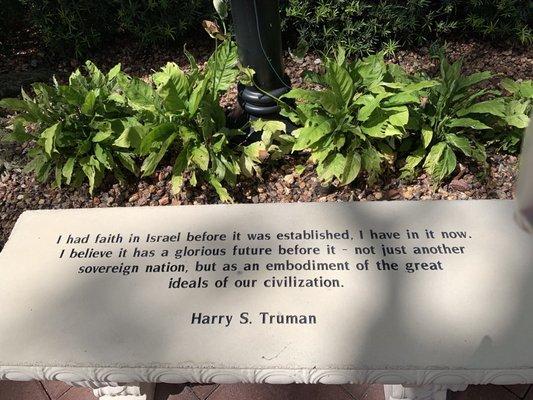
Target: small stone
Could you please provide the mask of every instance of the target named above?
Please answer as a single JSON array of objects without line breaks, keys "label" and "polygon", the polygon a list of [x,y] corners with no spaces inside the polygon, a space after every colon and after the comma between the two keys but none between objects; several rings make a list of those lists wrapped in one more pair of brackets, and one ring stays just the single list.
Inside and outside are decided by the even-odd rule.
[{"label": "small stone", "polygon": [[284,176],[284,180],[288,185],[292,185],[294,182],[294,176],[291,174]]},{"label": "small stone", "polygon": [[39,205],[44,205],[45,204],[45,200],[44,199],[40,199],[38,202]]},{"label": "small stone", "polygon": [[374,198],[377,200],[381,200],[383,198],[383,194],[381,192],[378,192],[374,193]]},{"label": "small stone", "polygon": [[168,196],[165,196],[161,198],[158,202],[160,206],[164,206],[169,204],[170,202],[170,200]]},{"label": "small stone", "polygon": [[388,191],[387,192],[387,198],[392,199],[398,199],[400,196],[399,190],[397,189],[392,189]]},{"label": "small stone", "polygon": [[470,190],[471,186],[471,185],[466,182],[465,180],[461,179],[457,180],[453,180],[450,184],[449,187],[454,190],[460,191],[462,192]]},{"label": "small stone", "polygon": [[403,197],[408,200],[411,200],[414,196],[414,191],[412,187],[407,187],[403,192]]},{"label": "small stone", "polygon": [[19,200],[23,200],[25,196],[21,194],[22,195],[18,195],[16,199]]},{"label": "small stone", "polygon": [[140,194],[136,193],[134,194],[129,198],[128,202],[133,203],[139,200],[139,195]]}]

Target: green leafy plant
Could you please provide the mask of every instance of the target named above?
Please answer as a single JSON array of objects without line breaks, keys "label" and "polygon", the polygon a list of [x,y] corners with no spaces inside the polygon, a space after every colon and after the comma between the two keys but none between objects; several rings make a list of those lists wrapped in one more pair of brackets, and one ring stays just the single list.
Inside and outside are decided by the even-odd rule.
[{"label": "green leafy plant", "polygon": [[223,201],[232,201],[223,183],[234,185],[239,172],[239,156],[229,141],[243,132],[227,128],[226,117],[223,109],[220,105],[220,97],[236,80],[239,71],[237,67],[238,59],[235,44],[228,40],[220,44],[208,61],[205,69],[201,70],[192,56],[187,52],[192,69],[186,74],[175,63],[169,63],[159,72],[153,75],[153,85],[137,79],[132,80],[126,90],[126,95],[130,104],[139,114],[139,118],[143,120],[147,133],[143,138],[138,148],[140,154],[146,157],[141,168],[144,177],[151,175],[169,150],[178,154],[173,168],[172,177],[173,190],[177,193],[184,182],[184,174],[188,177],[189,183],[195,186],[200,178],[208,182],[216,191]]},{"label": "green leafy plant", "polygon": [[518,153],[520,149],[524,133],[524,129],[528,126],[529,122],[528,116],[533,112],[533,81],[530,80],[519,82],[507,78],[502,80],[500,84],[511,96],[507,99],[504,119],[509,128],[504,131],[496,133],[485,138],[490,143],[496,143],[502,151],[512,153]]},{"label": "green leafy plant", "polygon": [[27,165],[26,170],[35,172],[38,180],[45,181],[52,177],[55,187],[64,184],[80,185],[86,179],[89,183],[89,189],[91,193],[102,181],[107,173],[111,173],[117,178],[123,181],[127,170],[135,175],[138,171],[135,160],[134,145],[140,142],[143,128],[135,118],[124,97],[121,88],[129,78],[121,72],[119,64],[104,75],[92,62],[86,62],[86,76],[79,69],[70,76],[68,84],[62,85],[55,81],[53,86],[39,83],[33,85],[34,97],[30,96],[23,91],[21,99],[4,99],[0,101],[0,107],[19,112],[13,124],[13,131],[7,136],[6,140],[34,141],[35,145],[29,152],[32,161]]},{"label": "green leafy plant", "polygon": [[482,164],[486,163],[486,148],[480,141],[483,132],[497,133],[506,131],[509,127],[524,128],[527,124],[527,117],[524,113],[525,107],[517,101],[509,101],[497,90],[479,89],[478,84],[491,78],[491,72],[481,72],[466,76],[462,74],[462,61],[451,64],[441,54],[440,63],[440,75],[437,86],[432,87],[422,105],[413,111],[416,123],[413,127],[414,136],[409,139],[404,147],[415,148],[408,157],[402,170],[402,178],[412,177],[417,167],[422,166],[437,183],[450,176],[457,167],[457,152]]},{"label": "green leafy plant", "polygon": [[[80,57],[120,34],[124,34],[145,46],[161,45],[179,42],[194,28],[199,27],[202,20],[212,15],[209,1],[204,0],[48,0],[21,0],[26,6],[32,27],[38,31],[39,37],[49,49],[58,55],[70,57]],[[16,0],[1,0],[13,2]]]},{"label": "green leafy plant", "polygon": [[46,47],[57,55],[63,56],[78,57],[100,44],[116,30],[116,12],[111,2],[106,0],[23,0],[27,5],[31,22],[31,26],[37,30],[39,39],[43,41]]},{"label": "green leafy plant", "polygon": [[420,101],[419,92],[436,84],[431,81],[411,82],[401,68],[384,63],[383,52],[354,63],[347,62],[345,51],[341,48],[334,59],[326,58],[324,75],[308,74],[308,78],[314,83],[322,86],[323,90],[318,91],[301,89],[294,89],[283,97],[290,99],[295,99],[297,103],[295,109],[286,107],[284,112],[294,123],[303,126],[292,133],[297,138],[292,151],[301,151],[310,148],[312,161],[317,163],[317,172],[320,179],[327,183],[337,178],[342,186],[354,181],[362,171],[366,171],[371,182],[381,173],[383,161],[391,158],[396,139],[400,139],[406,135],[410,117],[409,105]]}]

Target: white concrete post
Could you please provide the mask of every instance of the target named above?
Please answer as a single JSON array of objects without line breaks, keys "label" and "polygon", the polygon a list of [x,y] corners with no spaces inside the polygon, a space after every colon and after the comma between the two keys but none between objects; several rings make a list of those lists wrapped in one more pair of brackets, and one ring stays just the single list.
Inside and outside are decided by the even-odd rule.
[{"label": "white concrete post", "polygon": [[385,400],[446,400],[448,390],[455,391],[463,391],[467,389],[467,385],[427,385],[423,386],[391,385],[384,385],[385,396]]},{"label": "white concrete post", "polygon": [[533,121],[529,126],[525,133],[524,141],[524,145],[521,158],[520,175],[518,190],[518,198],[517,196],[518,210],[517,217],[520,225],[533,234]]}]

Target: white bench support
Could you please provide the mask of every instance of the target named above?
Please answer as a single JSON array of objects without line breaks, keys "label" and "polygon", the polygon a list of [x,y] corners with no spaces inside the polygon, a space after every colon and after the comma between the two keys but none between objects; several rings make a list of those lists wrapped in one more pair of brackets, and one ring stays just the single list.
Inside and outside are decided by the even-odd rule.
[{"label": "white bench support", "polygon": [[98,383],[93,386],[99,386],[95,389],[93,389],[94,396],[101,400],[154,400],[156,384],[154,383],[128,384],[123,386],[120,384],[115,385],[102,383]]},{"label": "white bench support", "polygon": [[466,390],[468,385],[437,385],[415,386],[393,385],[385,385],[384,389],[385,393],[385,400],[446,400],[447,392],[449,390],[456,392]]}]

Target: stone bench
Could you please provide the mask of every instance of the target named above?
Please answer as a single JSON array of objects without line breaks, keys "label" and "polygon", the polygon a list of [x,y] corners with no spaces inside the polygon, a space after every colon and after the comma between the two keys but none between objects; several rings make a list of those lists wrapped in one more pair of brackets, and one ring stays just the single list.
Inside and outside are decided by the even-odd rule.
[{"label": "stone bench", "polygon": [[392,202],[313,204],[280,204],[32,211],[21,216],[0,256],[0,380],[57,380],[92,387],[101,399],[148,399],[154,383],[215,382],[301,383],[305,384],[384,383],[388,399],[445,399],[446,389],[461,390],[468,384],[516,384],[533,382],[533,238],[515,224],[515,201],[469,201],[465,202]]}]

